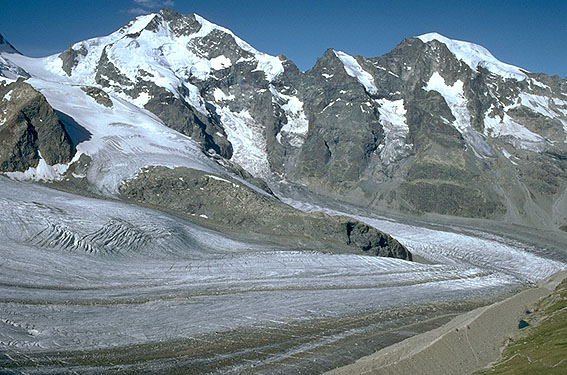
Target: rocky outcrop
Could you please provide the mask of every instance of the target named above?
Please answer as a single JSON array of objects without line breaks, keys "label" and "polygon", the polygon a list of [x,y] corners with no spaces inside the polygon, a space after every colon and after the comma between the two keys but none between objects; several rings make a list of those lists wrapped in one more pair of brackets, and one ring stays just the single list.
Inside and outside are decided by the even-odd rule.
[{"label": "rocky outcrop", "polygon": [[91,86],[83,86],[85,87],[81,87],[81,88],[86,94],[92,98],[99,104],[109,108],[113,106],[113,103],[108,94],[103,90],[99,88]]},{"label": "rocky outcrop", "polygon": [[354,219],[343,217],[334,217],[319,213],[305,213],[292,208],[265,192],[255,190],[246,184],[226,176],[219,176],[187,168],[178,168],[152,167],[143,170],[133,179],[124,182],[119,189],[123,198],[164,210],[171,211],[206,225],[268,235],[274,237],[323,242],[329,250],[336,249],[348,249],[362,253],[412,260],[412,255],[404,246],[390,236]]},{"label": "rocky outcrop", "polygon": [[61,163],[68,163],[72,158],[75,152],[72,142],[63,125],[52,108],[41,94],[22,80],[4,85],[0,80],[0,170],[5,172],[24,171],[31,167],[36,167],[42,157],[49,165]]}]

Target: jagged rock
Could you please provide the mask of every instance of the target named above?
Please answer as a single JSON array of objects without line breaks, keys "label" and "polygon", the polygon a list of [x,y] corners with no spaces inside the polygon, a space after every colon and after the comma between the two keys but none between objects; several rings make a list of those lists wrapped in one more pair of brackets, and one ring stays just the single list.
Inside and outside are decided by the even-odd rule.
[{"label": "jagged rock", "polygon": [[[16,79],[19,77],[23,77],[28,78],[29,74],[25,70],[1,56],[0,57],[0,77],[5,77],[11,79]],[[0,33],[0,53],[4,53],[8,55],[13,54],[20,54]]]},{"label": "jagged rock", "polygon": [[75,152],[72,142],[63,125],[52,108],[43,96],[31,86],[22,80],[3,85],[0,81],[0,171],[24,171],[31,167],[37,167],[41,156],[49,165],[70,162]]},{"label": "jagged rock", "polygon": [[59,57],[62,61],[62,68],[65,73],[70,76],[72,73],[73,68],[77,65],[80,56],[86,56],[87,52],[86,47],[82,46],[76,50],[72,48],[69,48],[59,55]]},{"label": "jagged rock", "polygon": [[104,91],[98,88],[91,86],[85,86],[80,88],[88,95],[94,99],[97,103],[105,106],[106,107],[112,107],[113,104],[111,99],[109,95]]}]

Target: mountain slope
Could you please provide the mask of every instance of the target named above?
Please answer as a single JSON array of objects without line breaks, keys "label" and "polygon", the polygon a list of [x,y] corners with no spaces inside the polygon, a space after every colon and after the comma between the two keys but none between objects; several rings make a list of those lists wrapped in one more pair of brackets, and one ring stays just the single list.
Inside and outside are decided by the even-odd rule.
[{"label": "mountain slope", "polygon": [[[266,55],[256,50],[231,32],[196,15],[180,15],[166,9],[158,13],[139,17],[111,35],[77,43],[62,53],[42,59],[32,59],[16,54],[0,54],[6,61],[25,70],[37,80],[93,87],[132,105],[150,112],[168,127],[191,138],[211,157],[220,156],[255,177],[267,180],[276,190],[281,182],[306,188],[316,193],[374,208],[493,219],[546,228],[567,227],[567,197],[565,180],[567,176],[567,81],[542,74],[534,74],[499,61],[483,47],[471,43],[452,40],[434,33],[404,40],[391,52],[376,58],[353,57],[341,51],[327,50],[310,71],[302,72],[287,58]],[[132,166],[127,175],[131,177],[139,165]],[[160,161],[146,164],[183,164]],[[116,191],[116,180],[108,191]]]},{"label": "mountain slope", "polygon": [[[234,163],[205,154],[197,142],[173,129],[168,128],[156,115],[124,99],[124,94],[111,89],[85,85],[90,81],[74,81],[57,78],[58,71],[48,64],[60,58],[32,59],[17,55],[18,63],[26,66],[32,76],[26,83],[19,81],[7,85],[6,92],[15,92],[11,86],[21,85],[41,98],[40,103],[20,109],[28,103],[17,91],[13,101],[0,101],[0,110],[7,114],[8,121],[0,131],[10,131],[12,118],[28,109],[41,113],[37,120],[43,127],[38,127],[38,133],[53,121],[65,130],[62,136],[77,152],[73,158],[53,158],[50,147],[63,153],[65,146],[57,143],[51,130],[47,137],[31,138],[25,150],[32,156],[43,155],[47,162],[42,164],[16,164],[10,169],[3,169],[13,178],[56,181],[59,186],[75,192],[101,194],[148,205],[180,215],[209,227],[227,229],[249,233],[256,233],[295,238],[300,242],[307,240],[314,246],[322,246],[328,251],[343,251],[401,258],[411,260],[411,254],[393,238],[359,221],[346,218],[339,219],[326,215],[306,214],[283,203],[274,197],[262,181],[256,179]],[[178,185],[181,180],[184,189],[166,189]],[[226,190],[227,178],[233,189]],[[190,191],[190,185],[198,192]],[[39,94],[32,86],[44,95]]]}]

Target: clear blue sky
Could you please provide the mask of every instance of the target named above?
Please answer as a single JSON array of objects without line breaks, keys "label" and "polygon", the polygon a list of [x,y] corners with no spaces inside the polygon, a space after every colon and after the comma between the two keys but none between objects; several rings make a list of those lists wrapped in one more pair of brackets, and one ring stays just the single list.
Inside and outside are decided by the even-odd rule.
[{"label": "clear blue sky", "polygon": [[486,47],[499,59],[534,72],[542,72],[567,77],[567,0],[539,1],[508,0],[477,1],[372,1],[364,0],[338,1],[334,0],[318,1],[194,0],[18,0],[0,0],[0,33],[24,54],[31,56],[43,56],[59,52],[78,41],[111,33],[139,14],[148,13],[167,6],[180,13],[197,13],[215,23],[228,28],[259,50],[275,55],[283,54],[292,60],[303,70],[309,69],[328,47],[341,50],[351,54],[369,57],[380,56],[393,48],[404,38],[434,31],[438,32],[450,38],[471,41]]}]

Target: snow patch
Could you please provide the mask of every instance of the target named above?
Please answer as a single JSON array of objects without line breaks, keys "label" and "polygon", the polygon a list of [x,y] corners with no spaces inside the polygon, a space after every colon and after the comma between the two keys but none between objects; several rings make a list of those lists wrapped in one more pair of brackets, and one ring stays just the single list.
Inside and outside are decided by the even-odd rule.
[{"label": "snow patch", "polygon": [[[61,164],[49,165],[43,158],[39,152],[39,162],[37,167],[32,167],[28,168],[25,172],[6,172],[5,175],[16,180],[24,181],[25,180],[50,182],[54,181],[58,181],[62,179],[64,174],[67,170],[70,164]],[[77,156],[73,159],[78,159]]]},{"label": "snow patch", "polygon": [[213,175],[206,175],[206,177],[208,177],[218,181],[225,182],[230,184],[234,187],[237,188],[240,186],[237,184],[233,183],[233,182],[223,178]]},{"label": "snow patch", "polygon": [[547,117],[553,118],[557,116],[557,114],[550,110],[548,98],[544,96],[536,95],[523,92],[519,95],[522,105],[530,109],[535,112]]},{"label": "snow patch", "polygon": [[12,90],[9,91],[4,95],[3,100],[10,101],[11,99],[12,94]]},{"label": "snow patch", "polygon": [[436,33],[428,33],[417,37],[425,43],[436,40],[446,45],[456,58],[463,61],[472,69],[476,71],[479,66],[484,68],[493,73],[508,79],[514,79],[520,81],[525,80],[529,77],[521,69],[515,66],[504,63],[498,60],[485,48],[479,45],[465,41],[453,40]]},{"label": "snow patch", "polygon": [[271,84],[270,88],[273,98],[273,102],[281,106],[285,113],[288,122],[282,127],[279,133],[280,137],[276,138],[280,144],[281,142],[281,135],[283,135],[293,147],[301,147],[303,144],[309,128],[309,124],[303,109],[303,102],[296,97],[279,93]]},{"label": "snow patch", "polygon": [[215,180],[229,183],[233,183],[232,182],[223,178],[213,175],[208,174],[206,175],[205,176]]},{"label": "snow patch", "polygon": [[283,73],[284,69],[282,64],[278,57],[271,56],[263,53],[258,52],[255,56],[258,61],[258,64],[256,69],[264,72],[268,81],[271,82],[279,75]]},{"label": "snow patch", "polygon": [[210,60],[210,63],[211,69],[215,70],[219,70],[227,68],[231,66],[232,64],[230,59],[223,55],[214,58]]},{"label": "snow patch", "polygon": [[539,81],[535,79],[531,78],[530,81],[533,84],[541,88],[546,89],[550,89],[550,87]]},{"label": "snow patch", "polygon": [[405,143],[409,132],[406,115],[407,112],[405,108],[403,99],[392,101],[385,99],[379,99],[375,101],[379,104],[380,122],[384,131],[384,143],[380,153],[380,157],[384,165],[388,165],[407,156],[411,150],[413,145]]},{"label": "snow patch", "polygon": [[567,101],[554,97],[555,98],[552,98],[554,104],[558,106],[567,106]]},{"label": "snow patch", "polygon": [[344,66],[344,68],[347,74],[357,79],[365,88],[367,92],[374,95],[378,93],[378,90],[375,85],[374,80],[371,74],[362,69],[362,68],[356,60],[355,58],[341,51],[334,51],[335,55],[340,59]]},{"label": "snow patch", "polygon": [[506,113],[501,117],[497,116],[491,117],[490,114],[494,108],[492,106],[486,113],[484,119],[484,133],[486,136],[499,137],[512,145],[516,148],[536,152],[543,152],[546,147],[546,139],[534,133],[515,121]]},{"label": "snow patch", "polygon": [[482,137],[472,127],[470,123],[470,114],[467,107],[467,100],[464,95],[463,84],[462,80],[457,80],[452,86],[448,86],[443,78],[438,72],[434,72],[424,88],[427,92],[433,90],[438,92],[442,95],[456,120],[450,124],[460,132],[468,145],[472,147],[477,154],[483,157],[492,157],[494,155],[490,147]]},{"label": "snow patch", "polygon": [[512,155],[507,151],[508,150],[502,149],[502,153],[512,164],[517,165],[519,165],[511,159]]},{"label": "snow patch", "polygon": [[232,94],[228,95],[223,92],[220,88],[215,88],[213,94],[215,101],[225,101],[234,100],[235,98],[236,97]]},{"label": "snow patch", "polygon": [[141,92],[138,97],[132,100],[132,103],[136,105],[137,106],[142,107],[146,105],[151,98],[151,96],[146,92]]},{"label": "snow patch", "polygon": [[2,82],[7,85],[8,84],[16,82],[16,79],[11,79],[7,77],[0,76],[0,82]]}]

